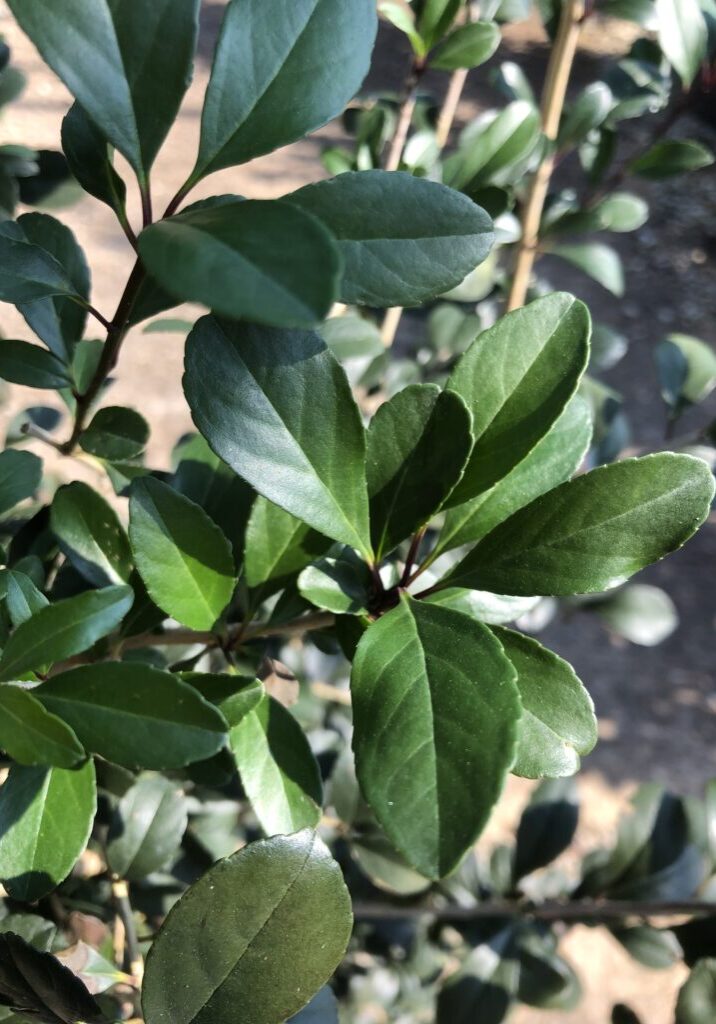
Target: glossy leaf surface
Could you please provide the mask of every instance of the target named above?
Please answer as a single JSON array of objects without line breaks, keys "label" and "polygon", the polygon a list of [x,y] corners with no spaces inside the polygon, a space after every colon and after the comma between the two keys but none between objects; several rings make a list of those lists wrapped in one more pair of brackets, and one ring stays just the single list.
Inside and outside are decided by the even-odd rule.
[{"label": "glossy leaf surface", "polygon": [[[328,980],[342,958],[350,936],[352,922],[349,897],[339,868],[314,832],[306,830],[294,835],[259,841],[214,866],[190,888],[170,912],[148,956],[142,1000],[146,1024],[229,1024],[236,1019],[236,1006],[240,1006],[245,1024],[278,1024],[302,1008]],[[212,928],[200,927],[209,914]],[[178,975],[185,984],[176,985]]]},{"label": "glossy leaf surface", "polygon": [[86,755],[74,732],[60,719],[46,711],[40,702],[28,691],[17,686],[0,685],[0,748],[4,750],[19,764],[29,766],[50,765],[62,768],[71,768]]},{"label": "glossy leaf surface", "polygon": [[272,330],[210,318],[201,319],[187,341],[184,388],[195,423],[216,453],[265,497],[325,535],[369,554],[368,501],[365,480],[365,436],[359,413],[353,401],[344,372],[317,335],[306,332]]},{"label": "glossy leaf surface", "polygon": [[451,610],[403,598],[399,606],[371,625],[357,647],[352,676],[356,770],[363,793],[392,843],[425,877],[438,878],[450,872],[484,826],[514,757],[520,708],[514,670],[487,627]]}]

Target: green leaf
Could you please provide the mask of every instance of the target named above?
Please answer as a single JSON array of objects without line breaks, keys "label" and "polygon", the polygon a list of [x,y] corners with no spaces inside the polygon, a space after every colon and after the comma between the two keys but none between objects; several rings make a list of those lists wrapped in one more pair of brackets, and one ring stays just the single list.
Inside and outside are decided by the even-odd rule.
[{"label": "green leaf", "polygon": [[485,491],[501,480],[530,453],[556,422],[575,393],[589,358],[590,317],[585,305],[566,293],[554,293],[506,315],[494,326],[480,335],[458,363],[446,386],[447,390],[457,392],[472,412],[475,443],[464,476],[447,501],[449,508],[459,505]]},{"label": "green leaf", "polygon": [[487,61],[495,52],[500,42],[500,30],[494,22],[478,21],[456,28],[445,38],[436,54],[431,57],[429,63],[431,67],[448,71],[453,71],[461,68],[472,69]]},{"label": "green leaf", "polygon": [[94,124],[79,104],[75,102],[62,122],[62,147],[72,173],[83,189],[118,212],[124,212],[126,204],[126,185],[113,166],[110,148],[105,137]]},{"label": "green leaf", "polygon": [[599,592],[618,586],[636,572],[682,546],[707,517],[714,492],[714,480],[705,462],[691,456],[662,453],[603,466],[564,484],[532,502],[489,533],[443,581],[440,586],[459,586],[518,595],[560,595]]},{"label": "green leaf", "polygon": [[105,407],[98,411],[80,438],[80,445],[87,453],[111,462],[118,462],[135,459],[144,452],[149,436],[149,426],[141,415],[132,409],[120,407]]},{"label": "green leaf", "polygon": [[131,881],[140,881],[154,872],[166,867],[177,853],[187,825],[187,811],[185,798],[172,782],[161,776],[148,775],[141,778],[129,788],[117,805],[110,824],[106,848],[108,868],[119,877]]},{"label": "green leaf", "polygon": [[0,452],[0,515],[4,515],[15,507],[19,503],[33,496],[42,482],[42,460],[32,453],[10,449]]},{"label": "green leaf", "polygon": [[372,585],[372,577],[367,565],[351,548],[343,547],[312,564],[302,571],[298,580],[299,591],[310,602],[320,608],[340,614],[356,614],[365,612],[370,600]]},{"label": "green leaf", "polygon": [[59,390],[68,387],[71,383],[69,371],[56,356],[40,347],[20,340],[4,340],[0,341],[0,378],[11,383],[33,388]]},{"label": "green leaf", "polygon": [[491,112],[472,124],[463,132],[458,153],[447,160],[445,166],[445,182],[454,188],[469,191],[489,183],[504,184],[511,180],[513,173],[532,152],[540,136],[540,126],[539,113],[531,103],[523,100],[516,100],[498,113]]},{"label": "green leaf", "polygon": [[476,1020],[483,1024],[503,1024],[515,1000],[519,977],[519,963],[513,952],[514,925],[502,923],[502,927],[496,924],[490,935],[481,938],[465,959],[459,970],[452,975],[441,989],[438,996],[436,1024],[473,1024]]},{"label": "green leaf", "polygon": [[0,660],[0,679],[5,680],[21,677],[26,672],[64,660],[87,650],[117,627],[131,607],[134,597],[132,589],[127,586],[112,586],[96,591],[91,591],[55,603],[37,612],[30,620],[19,626],[11,636]]},{"label": "green leaf", "polygon": [[[472,618],[490,625],[500,625],[514,621],[534,608],[542,600],[538,597],[517,597],[493,594],[480,591],[455,588],[450,588],[433,593],[424,599],[432,604],[437,604],[460,612]],[[420,584],[413,585],[420,590]]]},{"label": "green leaf", "polygon": [[575,774],[580,768],[580,755],[587,755],[597,742],[597,723],[591,698],[569,664],[533,639],[521,633],[497,627],[492,628],[517,673],[517,684],[523,709],[519,726],[517,755],[512,770],[514,774],[528,778],[557,778]]},{"label": "green leaf", "polygon": [[550,250],[550,255],[557,256],[581,270],[613,294],[619,297],[624,295],[624,279],[622,263],[619,254],[611,247],[602,243],[593,242],[556,246]]},{"label": "green leaf", "polygon": [[299,139],[341,113],[367,76],[377,28],[375,0],[354,0],[337,18],[334,0],[297,0],[288,11],[282,0],[231,0],[225,13],[204,106],[199,155],[192,178],[196,180],[218,169],[240,164]]},{"label": "green leaf", "polygon": [[400,896],[409,896],[423,892],[431,886],[431,880],[426,878],[410,867],[406,861],[391,845],[382,832],[376,827],[371,831],[366,831],[361,822],[361,834],[350,843],[351,855],[362,871],[378,889]]},{"label": "green leaf", "polygon": [[199,321],[187,341],[184,389],[196,425],[218,455],[265,497],[325,535],[356,548],[370,559],[367,488],[365,482],[365,437],[361,419],[342,369],[316,333],[273,330],[206,317]]},{"label": "green leaf", "polygon": [[581,397],[575,396],[569,402],[550,430],[521,462],[491,488],[475,498],[447,511],[439,538],[430,558],[431,562],[444,552],[481,539],[500,523],[536,498],[569,479],[582,463],[590,444],[592,433],[592,425],[589,407]]},{"label": "green leaf", "polygon": [[681,173],[698,170],[710,166],[714,163],[714,156],[711,150],[698,142],[680,139],[668,139],[657,143],[644,154],[630,164],[630,170],[642,177],[653,180],[660,180]]},{"label": "green leaf", "polygon": [[645,224],[649,215],[649,206],[641,197],[631,193],[621,191],[615,192],[608,196],[599,204],[597,211],[605,229],[617,232],[628,232],[636,230]]},{"label": "green leaf", "polygon": [[416,55],[421,58],[425,56],[426,50],[425,43],[416,29],[416,23],[414,11],[404,0],[381,0],[378,4],[378,13],[407,36]]},{"label": "green leaf", "polygon": [[322,788],[318,766],[303,731],[289,711],[266,693],[262,693],[259,701],[229,731],[229,745],[235,759],[244,789],[262,828],[267,835],[286,834],[317,826],[321,816]]},{"label": "green leaf", "polygon": [[[86,257],[71,230],[55,218],[45,214],[33,213],[23,215],[18,222],[28,243],[39,247],[55,259],[62,269],[74,293],[85,302],[89,299],[91,286],[90,273]],[[87,310],[83,304],[65,296],[58,295],[39,299],[19,306],[19,310],[28,324],[54,355],[65,362],[71,354],[73,347],[83,336],[87,317]]]},{"label": "green leaf", "polygon": [[201,508],[165,484],[150,477],[134,480],[130,494],[130,517],[129,534],[136,565],[152,599],[166,613],[191,629],[211,630],[231,599],[236,583],[236,572],[230,545],[221,531]]},{"label": "green leaf", "polygon": [[59,961],[58,957],[43,951],[39,951],[16,934],[4,934],[0,938],[0,1000],[19,1011],[20,1020],[28,1018],[48,1024],[73,1024],[80,1020],[89,1024],[105,1024],[107,1019],[81,979]]},{"label": "green leaf", "polygon": [[426,523],[437,513],[460,480],[473,446],[471,413],[459,393],[448,391],[442,392],[433,384],[411,385],[380,407],[371,421],[367,439],[367,475],[370,504],[371,533],[378,560]]},{"label": "green leaf", "polygon": [[579,810],[574,782],[570,779],[544,781],[532,794],[530,801],[522,815],[517,829],[513,877],[518,880],[549,864],[570,846],[575,834],[578,822]]},{"label": "green leaf", "polygon": [[15,570],[7,570],[7,609],[13,626],[19,626],[49,604],[48,600],[35,585],[30,578],[23,573]]},{"label": "green leaf", "polygon": [[0,747],[18,763],[24,765],[51,765],[62,768],[69,768],[85,757],[84,750],[73,731],[57,717],[47,712],[39,701],[28,691],[16,686],[0,685]]},{"label": "green leaf", "polygon": [[344,265],[340,294],[342,302],[379,307],[417,305],[458,285],[487,256],[494,241],[491,220],[483,210],[466,197],[440,184],[405,173],[370,170],[343,174],[330,180],[309,185],[286,197],[289,202],[322,221],[337,241]]},{"label": "green leaf", "polygon": [[[142,1001],[146,1024],[234,1024],[238,1006],[243,1020],[252,1024],[277,1024],[301,1009],[326,982],[342,959],[351,931],[350,899],[339,868],[315,833],[305,830],[295,835],[259,841],[214,866],[186,892],[170,912],[148,955]],[[211,919],[210,929],[201,925]]]},{"label": "green leaf", "polygon": [[265,498],[258,497],[253,506],[247,528],[244,570],[248,586],[254,587],[298,573],[326,551],[330,544],[329,540]]},{"label": "green leaf", "polygon": [[419,872],[429,878],[441,878],[453,869],[485,825],[514,757],[520,708],[514,670],[488,628],[459,613],[403,597],[399,606],[372,624],[359,643],[353,665],[352,682],[356,768],[362,791],[391,842]]},{"label": "green leaf", "polygon": [[318,219],[284,201],[239,201],[218,206],[200,207],[159,222],[143,232],[139,240],[140,254],[151,275],[178,300],[201,302],[220,314],[281,327],[308,327],[325,318],[337,296],[341,262],[332,237]]},{"label": "green leaf", "polygon": [[99,130],[124,155],[143,181],[176,115],[190,78],[198,24],[198,0],[59,0],[12,0],[10,7],[22,29],[29,35],[47,64],[55,71]]},{"label": "green leaf", "polygon": [[[710,346],[696,338],[683,334],[671,334],[657,346],[655,354],[660,375],[662,393],[666,401],[678,415],[686,405],[700,403],[716,388],[716,354]],[[677,369],[676,381],[672,379],[672,367]],[[672,350],[678,350],[678,354]]]},{"label": "green leaf", "polygon": [[716,958],[705,958],[697,963],[679,992],[676,1008],[675,1024],[709,1024],[713,1021],[716,1010]]},{"label": "green leaf", "polygon": [[683,952],[673,931],[665,929],[658,929],[648,925],[637,925],[624,927],[610,928],[611,933],[624,947],[631,956],[640,963],[653,969],[665,969],[673,966],[683,958]]},{"label": "green leaf", "polygon": [[428,49],[435,45],[450,29],[462,5],[462,0],[420,0],[418,5],[417,27],[421,36],[425,41]]},{"label": "green leaf", "polygon": [[69,724],[87,749],[114,763],[130,768],[139,767],[158,771],[181,767],[210,757],[223,747],[226,737],[226,724],[220,713],[189,686],[173,675],[139,663],[108,662],[103,664],[83,666],[54,676],[32,692],[46,708]]},{"label": "green leaf", "polygon": [[645,646],[655,646],[663,642],[677,628],[679,619],[677,610],[669,595],[659,588],[644,584],[629,584],[607,599],[596,604],[594,611],[610,630],[633,643]]},{"label": "green leaf", "polygon": [[41,247],[28,241],[22,228],[18,223],[7,221],[0,225],[0,301],[21,305],[51,296],[76,296],[76,289],[60,264],[52,254]]},{"label": "green leaf", "polygon": [[0,791],[0,879],[10,895],[15,899],[31,903],[51,893],[69,874],[88,841],[96,809],[96,790],[94,766],[91,759],[78,769],[68,770],[55,767],[13,767]]},{"label": "green leaf", "polygon": [[614,100],[611,90],[606,83],[598,81],[589,84],[579,95],[564,115],[560,124],[557,146],[561,149],[583,142],[589,133],[603,124],[611,110]]},{"label": "green leaf", "polygon": [[707,23],[697,0],[655,0],[658,37],[659,45],[670,64],[680,77],[685,88],[691,85],[707,55],[708,35]]},{"label": "green leaf", "polygon": [[114,509],[92,488],[81,482],[75,482],[60,488],[56,493],[51,508],[51,528],[59,543],[61,550],[77,571],[95,586],[100,587],[110,584],[128,583],[132,572],[132,555],[127,536]]}]

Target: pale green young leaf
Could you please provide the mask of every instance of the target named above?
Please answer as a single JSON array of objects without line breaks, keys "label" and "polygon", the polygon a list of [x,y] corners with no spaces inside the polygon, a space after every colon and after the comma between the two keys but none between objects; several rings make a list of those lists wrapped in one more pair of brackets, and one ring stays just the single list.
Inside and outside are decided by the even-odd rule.
[{"label": "pale green young leaf", "polygon": [[500,29],[494,22],[484,21],[477,21],[460,26],[452,31],[443,41],[436,53],[429,60],[430,67],[448,71],[454,71],[462,68],[471,69],[479,66],[489,59],[495,52],[500,42]]},{"label": "pale green young leaf", "polygon": [[247,582],[252,588],[299,572],[324,553],[331,545],[331,541],[260,495],[254,503],[247,527],[244,569]]},{"label": "pale green young leaf", "polygon": [[299,592],[310,602],[320,608],[339,614],[354,614],[365,613],[369,604],[372,587],[372,577],[367,565],[353,549],[346,547],[337,550],[329,551],[327,555],[303,569],[298,579]]},{"label": "pale green young leaf", "polygon": [[655,0],[658,38],[659,44],[667,59],[682,80],[684,88],[689,88],[707,55],[708,35],[707,23],[698,0]]}]

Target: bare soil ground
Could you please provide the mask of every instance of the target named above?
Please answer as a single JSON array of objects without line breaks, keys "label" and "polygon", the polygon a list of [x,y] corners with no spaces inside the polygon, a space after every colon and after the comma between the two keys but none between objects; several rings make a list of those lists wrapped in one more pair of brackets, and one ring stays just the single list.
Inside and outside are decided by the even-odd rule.
[{"label": "bare soil ground", "polygon": [[[608,840],[635,780],[656,779],[681,792],[697,792],[716,771],[716,685],[713,663],[716,616],[716,528],[712,522],[685,550],[643,576],[669,590],[683,619],[679,631],[659,648],[645,649],[611,641],[590,617],[582,615],[549,628],[543,639],[572,662],[595,698],[604,737],[579,778],[584,811],[575,849],[579,853]],[[635,187],[652,205],[652,219],[643,230],[618,238],[627,273],[627,298],[620,303],[580,277],[554,265],[550,270],[553,285],[575,291],[590,304],[594,316],[625,332],[632,344],[627,358],[606,376],[609,383],[624,393],[634,423],[634,447],[647,451],[663,446],[663,416],[651,355],[653,347],[669,330],[682,330],[716,344],[716,175],[710,171],[676,183],[640,184]],[[607,1024],[614,1001],[630,1002],[648,1024],[671,1024],[682,968],[657,973],[636,966],[601,929],[573,928],[562,947],[582,973],[587,998],[577,1011],[567,1014],[521,1009],[514,1018],[518,1024]],[[139,329],[128,340],[108,402],[138,406],[153,424],[149,458],[155,466],[166,466],[172,444],[191,424],[180,386],[183,340],[179,335],[143,335]],[[0,0],[0,30],[12,47],[14,62],[28,75],[28,88],[22,99],[8,108],[0,124],[0,141],[58,149],[60,122],[70,103],[69,96],[14,25]],[[277,197],[323,175],[318,153],[342,137],[334,123],[311,138],[251,164],[216,175],[197,190],[197,196],[229,192],[256,197]],[[132,253],[107,208],[88,197],[60,213],[87,251],[94,274],[94,304],[106,315],[111,314],[131,268]],[[183,110],[155,169],[154,188],[156,208],[163,208],[189,171],[196,149],[203,92],[207,82],[210,57],[224,2],[204,4],[200,53],[194,81]],[[628,25],[596,23],[587,30],[577,69],[577,83],[591,80],[605,55],[626,50],[632,33]],[[511,27],[496,60],[516,59],[538,83],[548,54],[540,28],[532,22]],[[368,89],[399,88],[407,57],[398,36],[383,31]],[[483,842],[508,839],[531,787],[513,778]],[[481,73],[467,91],[458,115],[462,124],[495,98]],[[38,402],[38,393],[15,387],[0,415],[2,429],[16,411]],[[9,306],[3,308],[0,329],[5,337],[29,337],[26,326]],[[675,130],[716,144],[713,130],[696,120]],[[90,472],[76,463],[52,464],[61,479]],[[441,94],[446,77],[435,75],[425,83]],[[639,143],[639,128],[629,127],[628,147]],[[685,417],[685,431],[700,417]]]}]

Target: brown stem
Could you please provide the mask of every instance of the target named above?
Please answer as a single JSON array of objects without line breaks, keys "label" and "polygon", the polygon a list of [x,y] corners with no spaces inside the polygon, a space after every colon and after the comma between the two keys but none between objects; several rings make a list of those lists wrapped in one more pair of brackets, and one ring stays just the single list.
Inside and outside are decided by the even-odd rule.
[{"label": "brown stem", "polygon": [[153,220],[153,211],[151,191],[148,181],[140,187],[142,210],[143,227],[146,228],[152,224]]},{"label": "brown stem", "polygon": [[448,90],[439,117],[436,130],[436,140],[437,146],[441,150],[447,145],[470,69],[459,69],[452,74]]},{"label": "brown stem", "polygon": [[678,916],[695,914],[716,915],[716,904],[698,900],[645,902],[613,900],[578,900],[567,902],[554,900],[535,905],[516,902],[490,901],[469,907],[459,906],[436,907],[429,905],[405,906],[387,903],[358,903],[353,906],[354,917],[359,920],[404,919],[427,916],[446,922],[468,922],[482,918],[508,917],[513,918],[531,917],[539,920],[572,922],[589,921],[605,921],[628,918],[650,919],[665,916]]},{"label": "brown stem", "polygon": [[398,170],[405,147],[416,106],[419,81],[425,69],[424,61],[415,58],[404,91],[404,96],[399,111],[397,124],[385,162],[384,169],[391,172]]},{"label": "brown stem", "polygon": [[426,531],[427,527],[423,527],[414,534],[406,559],[405,565],[401,580],[401,587],[407,586],[411,578],[411,574],[422,542]]},{"label": "brown stem", "polygon": [[107,378],[116,365],[122,345],[127,333],[129,319],[140,288],[145,278],[145,272],[141,262],[137,260],[130,276],[114,317],[109,327],[105,344],[95,373],[86,391],[81,395],[76,396],[77,401],[74,426],[70,438],[59,449],[65,454],[72,453],[84,429],[90,409],[105,383]]},{"label": "brown stem", "polygon": [[567,90],[585,11],[585,0],[566,0],[563,8],[558,31],[550,57],[542,98],[542,126],[548,148],[532,180],[522,216],[522,235],[516,259],[512,285],[507,304],[508,311],[521,307],[525,302],[537,252],[542,215],[555,163],[555,145]]}]

